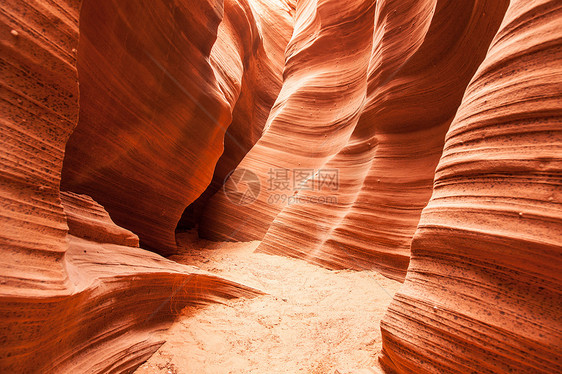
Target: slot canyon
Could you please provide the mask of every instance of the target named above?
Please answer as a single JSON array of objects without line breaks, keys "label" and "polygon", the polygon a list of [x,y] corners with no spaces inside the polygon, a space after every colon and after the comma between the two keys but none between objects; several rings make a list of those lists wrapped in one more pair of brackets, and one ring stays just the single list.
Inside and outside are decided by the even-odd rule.
[{"label": "slot canyon", "polygon": [[562,373],[562,0],[2,0],[0,13],[0,373],[198,373],[429,374]]}]

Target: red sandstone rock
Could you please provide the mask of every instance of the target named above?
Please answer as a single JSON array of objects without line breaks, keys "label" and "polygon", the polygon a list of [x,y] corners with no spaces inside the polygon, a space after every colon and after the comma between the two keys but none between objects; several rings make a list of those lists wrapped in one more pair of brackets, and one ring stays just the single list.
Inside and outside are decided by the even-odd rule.
[{"label": "red sandstone rock", "polygon": [[[62,180],[63,189],[89,195],[105,207],[117,224],[138,233],[143,246],[162,254],[174,253],[175,247],[175,228],[185,208],[199,196],[210,183],[217,162],[222,153],[225,133],[235,115],[235,126],[227,135],[228,157],[223,158],[223,164],[235,166],[258,138],[280,86],[285,34],[292,28],[288,8],[268,13],[259,2],[253,9],[246,0],[229,0],[224,3],[204,0],[182,1],[148,1],[130,4],[115,0],[84,1],[81,12],[78,70],[80,77],[80,120],[67,145]],[[268,39],[279,35],[281,40]]]},{"label": "red sandstone rock", "polygon": [[511,2],[499,31],[492,42],[487,55],[467,89],[461,105],[447,134],[443,155],[437,168],[432,198],[424,210],[412,243],[412,257],[404,285],[396,295],[381,325],[383,336],[383,363],[389,372],[415,373],[556,373],[562,371],[562,328],[560,316],[562,301],[562,126],[562,67],[562,7],[559,1],[516,1]]},{"label": "red sandstone rock", "polygon": [[[200,223],[193,209],[187,217],[200,224],[200,235],[216,240],[263,240],[260,251],[297,257],[332,268],[375,269],[392,278],[406,281],[395,297],[382,324],[383,344],[382,365],[388,373],[436,373],[561,372],[562,238],[561,184],[562,7],[557,0],[378,0],[280,0],[172,1],[8,0],[0,11],[0,122],[0,249],[0,372],[126,372],[147,358],[161,343],[153,332],[165,328],[182,306],[255,295],[256,291],[140,249],[137,242],[163,254],[175,251],[174,229],[185,207],[199,197],[197,208],[205,207]],[[261,193],[253,205],[237,205],[221,190],[205,203],[239,161],[238,170],[251,169],[261,181]],[[338,189],[292,190],[294,169],[338,169]],[[268,191],[271,169],[288,169],[289,191]],[[270,200],[277,193],[287,194],[286,200]]]},{"label": "red sandstone rock", "polygon": [[114,224],[109,215],[104,208],[95,202],[91,197],[68,192],[61,192],[60,195],[64,208],[69,228],[69,234],[78,237],[101,243],[110,243],[120,245],[135,247],[139,247],[139,241],[138,236],[133,233]]},{"label": "red sandstone rock", "polygon": [[[297,22],[315,24],[321,35],[343,35],[348,43],[369,41],[356,49],[366,60],[358,65],[357,58],[345,60],[350,51],[343,49],[340,55],[331,54],[329,60],[322,54],[315,55],[317,69],[310,69],[310,57],[291,71],[298,79],[287,76],[283,90],[292,90],[288,102],[301,100],[304,110],[296,111],[288,106],[273,118],[268,130],[239,167],[252,170],[262,177],[262,190],[257,202],[246,206],[237,206],[220,192],[211,200],[200,229],[202,235],[214,239],[264,239],[259,251],[296,256],[334,268],[377,269],[396,279],[403,280],[408,264],[410,243],[422,209],[429,201],[435,167],[442,151],[444,136],[470,79],[481,61],[501,21],[506,5],[498,2],[467,2],[461,5],[445,1],[434,2],[418,1],[383,1],[356,20],[365,24],[360,33],[344,33],[348,26],[344,18],[334,18],[340,30],[313,13],[301,11]],[[338,169],[339,183],[336,190],[315,188],[310,191],[267,191],[269,169]],[[346,60],[353,69],[363,69],[368,85],[355,85],[357,75],[341,75],[339,85],[348,85],[343,97],[335,99],[327,94],[325,100],[307,99],[305,92],[315,89],[334,90],[332,75],[341,70]],[[351,110],[357,113],[330,129],[324,116],[333,112],[338,105],[350,105],[345,95],[357,94],[358,100]],[[328,157],[298,158],[329,146],[338,152]],[[294,204],[272,204],[272,194],[289,194]],[[317,37],[310,47],[332,42],[329,38]],[[351,127],[352,133],[339,131],[343,122]],[[356,2],[365,8],[372,2]],[[338,137],[339,145],[334,147],[333,137]],[[314,203],[320,199],[329,203]],[[311,32],[303,29],[304,36]],[[315,175],[317,184],[321,176]]]},{"label": "red sandstone rock", "polygon": [[[231,1],[225,2],[225,19],[219,27],[217,41],[212,54],[215,70],[226,76],[229,72],[232,55],[240,55],[238,59],[243,75],[241,82],[237,82],[239,94],[232,115],[232,121],[224,137],[224,151],[216,165],[211,184],[185,212],[179,225],[188,228],[194,227],[198,222],[203,209],[209,200],[223,185],[225,179],[236,167],[261,136],[270,111],[281,88],[285,49],[291,36],[294,10],[287,0]],[[245,50],[231,51],[233,46],[245,46]],[[246,15],[240,18],[240,13]]]},{"label": "red sandstone rock", "polygon": [[214,166],[221,153],[224,134],[231,118],[230,102],[226,99],[209,59],[223,13],[222,5],[204,0],[166,2],[149,0],[132,3],[115,0],[83,1],[80,16],[80,42],[78,48],[78,71],[80,78],[80,115],[78,123],[66,147],[62,181],[62,189],[90,195],[108,210],[117,224],[137,233],[143,245],[162,253],[172,253],[175,248],[174,229],[184,208],[202,192],[210,181]]},{"label": "red sandstone rock", "polygon": [[[554,1],[469,2],[435,1],[409,2],[378,2],[372,52],[359,42],[368,39],[369,30],[359,33],[346,23],[348,13],[354,14],[354,26],[368,28],[371,15],[359,2],[337,3],[341,13],[323,11],[337,5],[326,2],[298,2],[294,37],[288,48],[284,85],[268,122],[264,135],[239,166],[256,172],[266,187],[269,168],[289,169],[337,167],[341,174],[338,204],[303,204],[271,203],[271,192],[263,192],[253,205],[237,206],[222,191],[215,195],[206,209],[200,233],[215,240],[264,240],[258,251],[295,256],[332,267],[376,268],[397,279],[405,276],[411,238],[413,255],[405,286],[395,299],[383,328],[387,338],[382,362],[390,372],[559,372],[562,341],[559,320],[561,251],[560,170],[560,5]],[[393,30],[392,11],[410,11],[422,21],[425,8],[427,29],[401,15]],[[428,200],[434,168],[443,148],[444,152],[438,167],[431,201],[413,237],[421,209]],[[371,56],[367,88],[358,87],[364,62],[361,52]],[[335,45],[342,39],[349,51],[329,50],[327,34]],[[296,192],[296,198],[327,196],[330,192]],[[415,31],[399,33],[406,27],[418,26],[419,40]],[[342,85],[349,85],[341,96],[337,89]],[[463,95],[464,101],[450,125]],[[440,143],[448,129],[447,143]],[[360,104],[361,90],[367,102]],[[346,59],[353,55],[355,65]]]},{"label": "red sandstone rock", "polygon": [[315,2],[297,1],[294,33],[287,47],[283,86],[269,116],[263,135],[237,168],[250,170],[260,177],[262,190],[257,200],[251,205],[242,206],[234,204],[221,190],[212,198],[204,211],[199,231],[202,236],[215,240],[249,240],[262,239],[275,217],[284,206],[282,200],[272,201],[269,197],[279,192],[292,195],[293,191],[268,191],[268,176],[271,169],[289,169],[288,181],[293,178],[292,168],[315,169],[320,167],[338,152],[346,143],[358,120],[365,97],[367,82],[367,70],[372,42],[374,5],[364,1],[350,1],[343,4],[339,0],[322,1],[317,9]]},{"label": "red sandstone rock", "polygon": [[[179,265],[150,252],[125,245],[138,246],[135,235],[114,225],[106,212],[89,197],[65,194],[63,198],[67,211],[65,215],[59,196],[59,187],[65,144],[78,119],[78,85],[76,67],[79,2],[11,0],[2,5],[0,14],[2,105],[0,134],[2,138],[0,164],[0,242],[2,253],[0,265],[0,373],[87,372],[129,371],[148,357],[162,343],[154,333],[166,326],[184,305],[214,302],[237,296],[253,296],[255,291],[193,268]],[[86,15],[95,3],[97,12],[110,2],[84,1]],[[101,144],[93,140],[83,146],[95,148]],[[83,238],[68,235],[67,217],[71,232]],[[108,153],[100,152],[99,158],[104,159]],[[139,202],[148,197],[136,195]],[[134,45],[135,33],[129,39]],[[110,29],[115,34],[119,27]]]},{"label": "red sandstone rock", "polygon": [[59,197],[59,185],[65,145],[76,123],[78,116],[78,92],[75,49],[78,37],[78,3],[61,1],[56,3],[24,0],[3,2],[0,17],[1,78],[0,103],[0,150],[0,243],[2,254],[0,261],[0,296],[23,295],[30,291],[58,292],[66,288],[66,272],[63,259],[67,247],[66,238],[67,225]]}]

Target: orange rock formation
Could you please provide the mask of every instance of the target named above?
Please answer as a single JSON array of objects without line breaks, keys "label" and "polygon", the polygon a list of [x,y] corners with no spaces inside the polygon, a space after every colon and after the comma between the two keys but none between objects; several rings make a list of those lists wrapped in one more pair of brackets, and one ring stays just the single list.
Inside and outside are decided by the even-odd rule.
[{"label": "orange rock formation", "polygon": [[[217,241],[262,240],[257,251],[300,258],[333,269],[373,269],[403,283],[382,321],[383,350],[379,361],[387,373],[562,373],[562,47],[562,4],[557,0],[107,0],[6,0],[0,10],[0,138],[0,250],[0,372],[128,372],[149,357],[161,343],[155,332],[167,327],[181,307],[258,294],[257,290],[160,257],[176,252],[175,227],[198,227],[200,237]],[[244,188],[253,188],[255,200],[237,201]],[[257,178],[249,187],[238,180],[246,171]]]}]

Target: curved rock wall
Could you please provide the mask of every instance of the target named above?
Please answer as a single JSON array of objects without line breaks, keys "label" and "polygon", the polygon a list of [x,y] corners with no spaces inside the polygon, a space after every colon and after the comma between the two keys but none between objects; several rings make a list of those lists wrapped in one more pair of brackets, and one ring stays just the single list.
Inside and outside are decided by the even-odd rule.
[{"label": "curved rock wall", "polygon": [[556,373],[562,371],[562,327],[560,321],[560,307],[562,303],[562,128],[560,99],[562,95],[562,7],[559,1],[535,1],[513,0],[484,61],[467,89],[461,105],[447,135],[442,157],[437,168],[432,198],[424,210],[412,243],[412,256],[405,283],[395,297],[381,325],[383,336],[383,364],[391,372],[414,373]]},{"label": "curved rock wall", "polygon": [[283,207],[283,202],[269,200],[274,193],[267,190],[269,172],[273,169],[288,169],[287,180],[292,180],[292,168],[315,169],[322,165],[345,145],[359,118],[364,101],[367,84],[367,70],[372,42],[375,2],[359,0],[344,2],[333,0],[297,2],[294,31],[287,47],[283,86],[266,124],[264,134],[237,168],[250,170],[260,178],[262,190],[256,201],[249,205],[237,205],[221,190],[214,195],[204,210],[199,230],[201,236],[216,240],[253,240],[263,238],[270,224]]},{"label": "curved rock wall", "polygon": [[[288,48],[284,84],[263,136],[238,167],[256,172],[263,188],[254,204],[237,205],[221,190],[209,202],[201,223],[200,234],[213,240],[263,240],[258,250],[299,257],[334,268],[375,268],[396,279],[404,279],[411,249],[413,255],[402,291],[397,294],[382,326],[385,346],[381,362],[387,371],[404,373],[467,372],[560,372],[561,328],[557,320],[562,299],[560,271],[561,236],[560,186],[561,6],[557,1],[418,1],[392,1],[372,3],[349,2],[341,3],[302,1],[297,4],[295,32]],[[290,172],[283,178],[291,183],[294,169],[324,169],[338,168],[340,180],[337,191],[289,191],[285,202],[270,198],[276,193],[268,190],[272,170],[285,169]],[[336,196],[337,202],[318,203],[318,198]],[[348,53],[328,49],[328,34],[331,48],[349,47]],[[357,30],[346,24],[351,11]],[[432,198],[420,219],[420,214],[433,192]],[[354,56],[355,66],[345,57]]]},{"label": "curved rock wall", "polygon": [[[229,132],[226,143],[234,160],[241,158],[253,143],[261,128],[277,93],[281,74],[283,40],[264,42],[261,27],[283,34],[291,28],[292,19],[287,8],[276,12],[255,12],[246,0],[221,2],[195,1],[162,1],[128,2],[105,0],[100,2],[85,1],[81,10],[80,41],[78,57],[81,97],[79,122],[66,148],[62,185],[64,189],[90,195],[107,209],[118,224],[137,233],[143,246],[162,254],[171,254],[175,249],[175,228],[185,208],[199,196],[210,183],[217,161],[221,155],[226,132],[236,107],[237,126]],[[271,26],[273,17],[283,12],[275,24],[278,30]],[[263,16],[263,23],[257,23],[256,18]]]},{"label": "curved rock wall", "polygon": [[138,238],[130,232],[115,225],[102,207],[86,196],[63,192],[61,196],[70,229],[67,238],[69,244],[64,260],[69,286],[65,292],[36,294],[32,297],[23,298],[17,295],[3,297],[0,312],[3,318],[0,327],[5,354],[0,360],[1,372],[20,373],[63,373],[86,372],[90,373],[129,372],[143,362],[164,343],[157,333],[169,327],[175,316],[187,305],[203,305],[241,296],[254,297],[258,292],[189,266],[180,265],[151,252],[138,248]]},{"label": "curved rock wall", "polygon": [[81,12],[78,63],[81,96],[79,122],[67,145],[62,178],[62,189],[90,195],[107,209],[117,224],[138,233],[144,246],[162,253],[172,253],[175,249],[174,229],[184,208],[202,192],[210,181],[214,166],[221,153],[224,134],[231,120],[230,103],[226,98],[209,58],[223,14],[222,2],[194,1],[131,1],[106,0],[102,1],[84,1]]},{"label": "curved rock wall", "polygon": [[[208,201],[223,185],[227,176],[240,162],[261,136],[270,111],[281,88],[285,49],[291,37],[294,13],[293,4],[287,0],[265,1],[230,0],[225,2],[225,21],[219,26],[218,39],[213,50],[235,46],[244,46],[247,50],[240,57],[243,73],[239,95],[232,113],[232,121],[225,135],[224,142],[224,150],[215,167],[212,181],[205,191],[186,209],[179,224],[179,228],[193,228],[198,224],[202,212]],[[232,57],[227,53],[212,53],[217,68],[230,66]],[[247,23],[241,26],[238,15],[241,11],[245,12]],[[234,35],[244,39],[235,43],[230,40]],[[252,33],[240,33],[245,29],[249,29]],[[238,24],[234,23],[238,18]]]},{"label": "curved rock wall", "polygon": [[[436,373],[561,372],[562,238],[562,68],[562,6],[558,0],[464,1],[432,0],[286,0],[167,1],[9,0],[0,9],[1,124],[0,167],[0,372],[129,372],[161,344],[154,332],[166,327],[178,310],[190,303],[203,304],[237,296],[253,296],[256,291],[186,266],[182,266],[139,248],[139,243],[166,254],[175,250],[174,230],[184,208],[201,194],[200,235],[217,240],[262,240],[259,251],[295,256],[333,268],[375,269],[404,282],[382,323],[383,343],[382,365],[388,373]],[[243,206],[222,190],[205,203],[229,171],[240,162],[237,170],[251,170],[262,183],[257,200]],[[322,171],[338,170],[337,184],[320,186]],[[277,189],[280,175],[288,190]],[[306,180],[293,178],[312,169]]]},{"label": "curved rock wall", "polygon": [[[459,104],[467,84],[481,62],[505,12],[508,3],[495,1],[463,1],[410,1],[363,2],[372,12],[364,15],[356,10],[348,10],[367,26],[358,33],[349,33],[346,18],[336,18],[339,29],[309,11],[297,13],[297,23],[309,23],[320,29],[319,34],[306,48],[330,42],[338,35],[358,45],[344,46],[362,54],[365,60],[349,59],[347,49],[340,55],[330,54],[330,60],[321,54],[312,56],[327,73],[320,75],[309,60],[295,62],[295,67],[289,72],[291,60],[287,61],[286,79],[283,90],[290,91],[287,102],[300,101],[303,106],[300,111],[278,102],[279,112],[272,113],[267,131],[240,166],[261,176],[262,190],[256,202],[245,206],[236,206],[222,190],[214,196],[206,210],[199,233],[212,239],[244,240],[264,239],[259,251],[296,256],[333,268],[376,269],[393,278],[403,280],[408,266],[410,244],[422,209],[430,198],[435,167],[441,154],[445,134]],[[289,171],[288,179],[292,181],[294,169],[337,170],[339,181],[336,189],[318,188],[323,172],[312,177],[315,183],[312,189],[299,191],[294,186],[290,191],[269,190],[271,170],[284,169]],[[325,119],[339,104],[356,113],[343,119],[336,115],[334,121],[340,124],[330,129]],[[342,82],[334,81],[332,74],[341,72],[347,60],[348,69],[362,70],[363,76],[338,74]],[[333,91],[323,102],[314,92],[304,96],[304,92],[318,89]],[[343,85],[346,89],[343,96],[337,97],[337,88]],[[280,194],[289,196],[284,202],[273,198]],[[354,105],[345,95],[357,95]],[[324,147],[329,153],[323,157],[317,155]],[[314,4],[301,2],[299,6],[314,8]],[[329,5],[319,2],[318,11]],[[303,35],[310,35],[310,30],[302,28]],[[297,27],[293,39],[298,40]]]},{"label": "curved rock wall", "polygon": [[[377,145],[367,173],[352,206],[335,226],[317,255],[320,259],[325,255],[339,266],[361,269],[373,268],[394,279],[403,280],[408,265],[410,244],[422,209],[427,203],[431,193],[434,170],[442,151],[444,135],[459,104],[467,84],[485,55],[488,45],[499,25],[506,5],[500,1],[436,1],[434,13],[421,44],[417,50],[396,41],[413,35],[409,30],[399,37],[392,35],[390,24],[385,26],[371,65],[369,100],[352,140],[372,141],[373,137],[365,137],[365,133],[370,130]],[[397,26],[400,32],[408,25],[418,25],[418,17],[409,23],[396,12],[394,16],[406,24]],[[383,10],[393,15],[392,9],[401,9],[397,3],[388,2]],[[393,61],[392,53],[404,56]],[[398,44],[404,49],[400,53]],[[416,51],[408,56],[410,50]]]},{"label": "curved rock wall", "polygon": [[77,121],[79,97],[75,65],[78,34],[78,8],[75,2],[60,1],[55,3],[16,0],[3,3],[0,14],[1,49],[0,132],[1,140],[0,173],[0,243],[2,254],[0,273],[2,277],[0,294],[22,293],[36,289],[57,292],[66,288],[66,274],[62,260],[67,247],[66,238],[67,225],[59,197],[59,185],[65,145]]},{"label": "curved rock wall", "polygon": [[[11,0],[3,3],[0,12],[1,125],[0,130],[0,243],[2,254],[0,262],[0,373],[99,372],[128,372],[152,354],[162,342],[154,333],[166,327],[181,308],[189,304],[204,304],[238,296],[253,296],[255,291],[193,268],[179,265],[138,247],[138,236],[113,224],[106,211],[89,197],[70,193],[63,194],[64,210],[59,192],[65,145],[78,120],[79,102],[76,62],[80,2],[29,0]],[[84,6],[87,12],[93,8],[97,11],[110,4],[86,0]],[[131,3],[119,2],[124,8],[116,10],[140,11]],[[129,47],[135,48],[135,40],[132,34]],[[84,147],[101,145],[87,142]],[[106,100],[104,96],[91,99]]]}]

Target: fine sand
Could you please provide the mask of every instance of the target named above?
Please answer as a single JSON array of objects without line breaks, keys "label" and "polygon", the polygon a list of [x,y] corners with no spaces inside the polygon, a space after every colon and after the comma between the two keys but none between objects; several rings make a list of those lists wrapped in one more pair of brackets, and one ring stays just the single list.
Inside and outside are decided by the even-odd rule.
[{"label": "fine sand", "polygon": [[171,258],[178,262],[195,266],[268,293],[253,299],[233,299],[224,305],[216,304],[200,308],[186,308],[176,322],[162,337],[167,341],[152,357],[137,370],[137,374],[156,373],[176,374],[233,373],[344,373],[377,365],[377,355],[381,348],[380,321],[400,283],[386,278],[373,271],[332,271],[295,259],[252,252],[260,242],[236,243],[215,243],[194,239],[191,233],[178,234],[181,253]]}]

